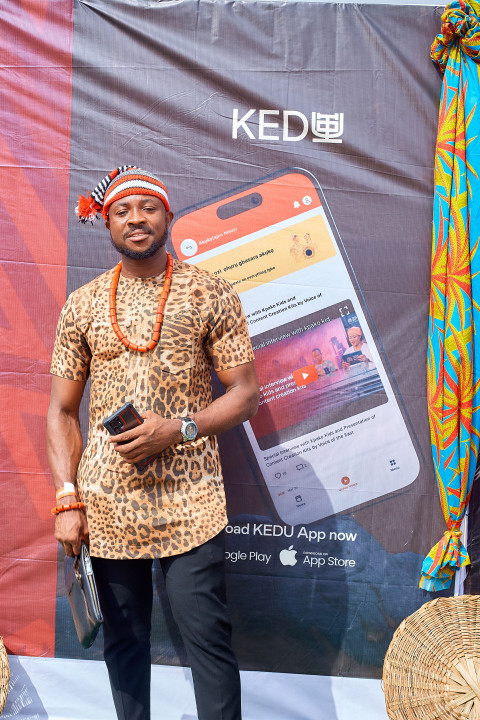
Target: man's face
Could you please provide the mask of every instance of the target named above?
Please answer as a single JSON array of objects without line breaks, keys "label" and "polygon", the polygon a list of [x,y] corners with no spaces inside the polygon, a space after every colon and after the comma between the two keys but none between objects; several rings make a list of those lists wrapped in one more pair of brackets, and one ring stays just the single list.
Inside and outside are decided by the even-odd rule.
[{"label": "man's face", "polygon": [[165,207],[160,199],[154,196],[144,195],[131,195],[113,202],[109,209],[106,225],[110,232],[113,245],[123,256],[136,260],[142,260],[153,256],[165,245],[168,235],[168,229],[174,214],[166,211]]},{"label": "man's face", "polygon": [[314,350],[312,353],[314,364],[316,364],[317,365],[322,363],[323,359],[322,353],[318,350]]}]

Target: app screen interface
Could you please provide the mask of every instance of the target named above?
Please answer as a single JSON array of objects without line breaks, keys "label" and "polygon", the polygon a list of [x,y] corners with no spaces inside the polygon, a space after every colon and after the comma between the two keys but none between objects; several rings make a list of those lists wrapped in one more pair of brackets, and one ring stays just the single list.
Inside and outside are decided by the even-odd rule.
[{"label": "app screen interface", "polygon": [[[300,521],[305,498],[311,490],[310,504],[318,504],[311,517],[317,517],[334,512],[412,482],[418,472],[418,461],[380,356],[317,190],[306,176],[292,175],[262,185],[234,202],[249,208],[217,223],[217,205],[201,210],[210,216],[183,217],[173,228],[172,239],[179,257],[225,277],[239,293],[247,317],[261,394],[258,412],[245,428],[277,508],[286,521]],[[359,471],[358,460],[368,463],[370,477],[373,464],[380,463],[376,481]],[[345,481],[363,495],[354,499],[351,493],[335,494],[346,488]],[[319,489],[330,494],[328,503],[320,499]],[[262,198],[258,207],[247,207],[254,193],[252,202]],[[356,466],[355,482],[350,482],[352,463]],[[378,479],[387,474],[387,485]],[[294,493],[286,499],[286,487]],[[297,491],[303,484],[305,492],[299,495]],[[293,507],[280,510],[287,502]],[[392,475],[392,468],[403,471]]]}]

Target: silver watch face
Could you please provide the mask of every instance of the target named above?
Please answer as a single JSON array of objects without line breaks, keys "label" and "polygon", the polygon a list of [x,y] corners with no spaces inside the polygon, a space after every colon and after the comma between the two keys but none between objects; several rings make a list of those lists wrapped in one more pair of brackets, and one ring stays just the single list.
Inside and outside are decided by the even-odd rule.
[{"label": "silver watch face", "polygon": [[187,440],[192,440],[196,437],[198,430],[196,425],[194,421],[190,420],[185,422],[183,426],[182,433]]}]

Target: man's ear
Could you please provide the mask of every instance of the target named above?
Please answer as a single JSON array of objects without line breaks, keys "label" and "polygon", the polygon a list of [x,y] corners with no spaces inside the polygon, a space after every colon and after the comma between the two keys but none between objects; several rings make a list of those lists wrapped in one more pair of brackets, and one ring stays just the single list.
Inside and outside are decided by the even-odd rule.
[{"label": "man's ear", "polygon": [[108,231],[110,228],[110,223],[108,219],[106,220],[105,221],[105,225]]},{"label": "man's ear", "polygon": [[168,228],[173,220],[174,216],[173,212],[169,211],[166,211],[165,216],[166,220],[166,224],[167,228]]}]

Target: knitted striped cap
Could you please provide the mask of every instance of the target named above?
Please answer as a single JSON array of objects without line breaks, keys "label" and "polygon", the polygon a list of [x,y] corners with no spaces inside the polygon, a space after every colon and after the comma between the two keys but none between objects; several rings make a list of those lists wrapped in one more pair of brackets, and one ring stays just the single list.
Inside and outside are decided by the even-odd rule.
[{"label": "knitted striped cap", "polygon": [[158,197],[163,203],[168,212],[170,209],[167,191],[163,183],[154,175],[134,166],[120,166],[108,175],[85,197],[79,195],[79,201],[75,211],[81,223],[93,222],[96,218],[99,211],[106,220],[108,217],[108,209],[113,202],[130,195],[150,195]]}]

